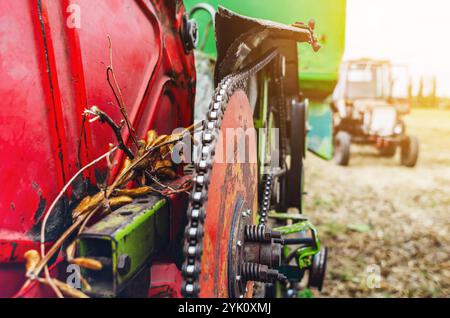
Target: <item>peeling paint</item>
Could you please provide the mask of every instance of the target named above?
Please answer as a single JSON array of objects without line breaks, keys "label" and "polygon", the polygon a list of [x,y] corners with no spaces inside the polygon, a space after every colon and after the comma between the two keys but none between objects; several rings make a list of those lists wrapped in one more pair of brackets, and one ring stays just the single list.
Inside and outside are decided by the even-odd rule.
[{"label": "peeling paint", "polygon": [[35,222],[38,222],[42,217],[45,210],[46,204],[46,199],[41,196],[43,195],[40,195],[38,207],[34,215],[34,218]]}]

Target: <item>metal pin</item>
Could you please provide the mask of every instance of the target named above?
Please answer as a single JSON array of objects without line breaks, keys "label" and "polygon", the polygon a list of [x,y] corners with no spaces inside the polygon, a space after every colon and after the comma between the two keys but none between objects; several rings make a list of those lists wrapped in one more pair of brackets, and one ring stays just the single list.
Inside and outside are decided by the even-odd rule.
[{"label": "metal pin", "polygon": [[194,290],[194,285],[192,284],[187,284],[185,288],[187,293],[192,293]]},{"label": "metal pin", "polygon": [[195,228],[190,228],[189,233],[189,234],[191,237],[195,237],[197,233],[197,229]]}]

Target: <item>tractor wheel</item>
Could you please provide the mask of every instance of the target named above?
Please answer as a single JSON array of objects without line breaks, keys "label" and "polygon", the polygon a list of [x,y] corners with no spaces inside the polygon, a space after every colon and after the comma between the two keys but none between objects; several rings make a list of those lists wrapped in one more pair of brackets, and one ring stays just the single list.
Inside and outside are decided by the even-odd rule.
[{"label": "tractor wheel", "polygon": [[350,158],[351,135],[348,133],[344,131],[340,131],[336,134],[335,138],[335,142],[334,159],[337,164],[343,166],[348,166]]},{"label": "tractor wheel", "polygon": [[386,147],[380,148],[379,151],[380,156],[388,158],[391,158],[395,156],[397,147],[396,144],[390,144]]},{"label": "tractor wheel", "polygon": [[419,142],[417,137],[413,136],[409,136],[402,142],[401,147],[401,164],[408,167],[414,167],[416,164],[418,159],[419,151]]}]

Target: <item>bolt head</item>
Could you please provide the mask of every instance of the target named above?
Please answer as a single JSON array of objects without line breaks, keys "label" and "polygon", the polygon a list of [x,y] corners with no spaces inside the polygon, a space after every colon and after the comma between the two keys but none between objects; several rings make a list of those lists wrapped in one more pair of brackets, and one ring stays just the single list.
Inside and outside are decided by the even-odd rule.
[{"label": "bolt head", "polygon": [[129,255],[127,254],[123,254],[121,255],[120,255],[118,260],[117,269],[120,275],[126,275],[129,271],[131,267],[131,259]]}]

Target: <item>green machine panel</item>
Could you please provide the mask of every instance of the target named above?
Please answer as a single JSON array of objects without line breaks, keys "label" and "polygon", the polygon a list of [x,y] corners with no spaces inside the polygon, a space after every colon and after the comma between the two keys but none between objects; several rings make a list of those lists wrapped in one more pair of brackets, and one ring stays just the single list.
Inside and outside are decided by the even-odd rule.
[{"label": "green machine panel", "polygon": [[[234,11],[251,17],[267,19],[287,24],[297,21],[308,22],[312,17],[316,22],[315,32],[323,48],[317,53],[313,53],[309,46],[300,46],[299,50],[300,60],[300,77],[302,88],[310,96],[326,97],[331,94],[337,81],[338,71],[344,50],[345,40],[346,0],[219,0],[185,0],[184,2],[188,10],[198,3],[209,3],[215,8],[221,5]],[[203,51],[215,57],[215,43],[213,30],[209,27],[209,33],[205,31],[211,18],[205,11],[200,11],[195,14],[195,18],[199,24],[200,34],[200,44],[202,44],[202,37],[207,33],[207,37],[204,42]]]},{"label": "green machine panel", "polygon": [[[165,199],[154,195],[149,195],[144,197],[134,199],[133,203],[123,206],[90,227],[80,234],[77,244],[77,256],[97,260],[102,263],[103,268],[99,271],[83,269],[82,274],[93,287],[91,291],[83,290],[96,296],[105,297],[116,297],[135,280],[140,280],[139,275],[148,272],[149,263],[155,254],[168,244],[169,238],[169,209]],[[137,284],[130,287],[136,289]],[[148,288],[143,290],[148,293]]]},{"label": "green machine panel", "polygon": [[[208,3],[216,9],[220,5],[246,16],[271,20],[287,24],[291,24],[296,21],[307,22],[312,18],[316,21],[315,33],[322,47],[320,51],[315,53],[307,46],[299,46],[299,77],[301,90],[305,97],[310,100],[308,115],[309,130],[308,137],[308,149],[322,158],[331,159],[333,155],[332,129],[332,113],[328,100],[334,89],[337,82],[339,69],[345,46],[346,0],[208,0],[183,0],[188,10],[200,3]],[[211,16],[205,11],[197,11],[194,16],[199,25],[200,35],[199,43],[201,50],[212,58],[216,57],[214,32],[211,22]]]}]

